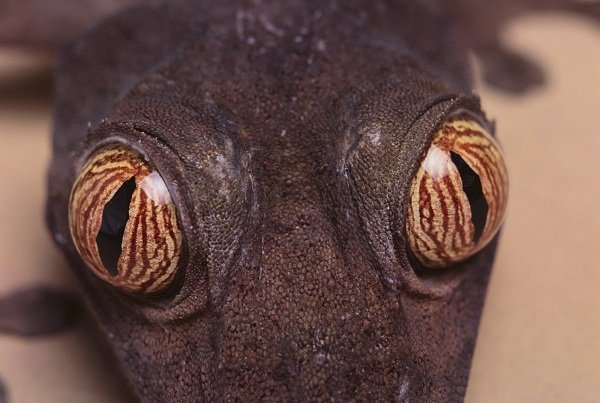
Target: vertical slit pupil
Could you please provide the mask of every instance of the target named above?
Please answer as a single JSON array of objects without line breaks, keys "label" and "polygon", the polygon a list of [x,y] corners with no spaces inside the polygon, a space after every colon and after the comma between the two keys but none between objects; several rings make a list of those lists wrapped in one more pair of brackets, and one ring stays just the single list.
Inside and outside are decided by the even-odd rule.
[{"label": "vertical slit pupil", "polygon": [[473,241],[475,245],[478,242],[482,235],[486,224],[488,211],[489,207],[484,195],[480,178],[478,174],[474,171],[460,155],[450,151],[451,159],[458,170],[462,181],[463,189],[468,199],[471,210],[471,219],[474,226],[474,234]]},{"label": "vertical slit pupil", "polygon": [[109,201],[104,206],[101,226],[98,234],[96,240],[101,260],[105,267],[112,276],[118,275],[118,260],[122,251],[122,242],[126,225],[129,218],[129,206],[136,187],[135,181],[135,177],[132,177],[121,185],[121,186]]}]

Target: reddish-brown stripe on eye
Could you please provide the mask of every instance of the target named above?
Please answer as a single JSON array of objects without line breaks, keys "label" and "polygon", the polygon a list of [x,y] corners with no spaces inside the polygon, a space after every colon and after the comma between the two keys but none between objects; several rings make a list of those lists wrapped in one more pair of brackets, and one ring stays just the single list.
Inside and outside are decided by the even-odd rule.
[{"label": "reddish-brown stripe on eye", "polygon": [[406,228],[410,246],[414,254],[423,265],[434,268],[446,267],[469,257],[485,246],[496,233],[502,221],[506,207],[508,194],[508,175],[500,149],[495,141],[478,122],[468,117],[452,118],[445,122],[438,132],[412,183]]},{"label": "reddish-brown stripe on eye", "polygon": [[[153,293],[163,290],[174,280],[181,257],[182,234],[178,224],[175,206],[162,178],[139,154],[123,146],[118,145],[103,149],[95,153],[84,166],[72,189],[69,212],[71,234],[78,252],[92,271],[103,280],[127,292],[142,293]],[[135,189],[131,180],[130,200],[126,198],[125,183],[134,177]],[[117,259],[113,261],[108,257],[117,255]],[[116,267],[110,267],[112,261]]]}]

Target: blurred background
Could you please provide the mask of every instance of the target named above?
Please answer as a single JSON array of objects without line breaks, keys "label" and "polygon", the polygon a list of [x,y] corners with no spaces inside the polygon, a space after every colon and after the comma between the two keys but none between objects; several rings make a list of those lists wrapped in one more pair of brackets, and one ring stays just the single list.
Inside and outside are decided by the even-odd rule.
[{"label": "blurred background", "polygon": [[[600,402],[600,34],[590,21],[553,14],[522,18],[509,25],[504,38],[515,49],[531,57],[545,68],[549,84],[523,96],[509,96],[479,85],[484,108],[497,122],[497,132],[504,149],[511,175],[510,205],[481,323],[466,402],[565,402]],[[51,58],[6,48],[0,48],[0,295],[37,283],[74,288],[74,282],[62,257],[51,242],[44,220],[45,173],[50,157],[51,103]],[[11,402],[113,402],[125,399],[113,368],[105,363],[89,323],[84,322],[73,330],[46,338],[22,339],[0,334],[0,376],[8,388]]]}]

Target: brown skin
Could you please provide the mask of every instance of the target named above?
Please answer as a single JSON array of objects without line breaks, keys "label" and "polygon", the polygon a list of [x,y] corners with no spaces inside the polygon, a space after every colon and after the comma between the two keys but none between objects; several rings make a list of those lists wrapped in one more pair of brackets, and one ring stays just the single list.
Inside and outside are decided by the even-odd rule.
[{"label": "brown skin", "polygon": [[[454,2],[453,14],[432,2],[396,1],[287,1],[284,7],[274,1],[178,2],[166,7],[153,5],[123,12],[96,27],[63,50],[58,65],[54,155],[49,180],[48,218],[53,233],[81,281],[86,299],[138,397],[145,401],[250,400],[377,400],[460,401],[464,396],[480,313],[495,249],[495,241],[468,261],[442,272],[424,270],[411,258],[404,228],[410,183],[438,127],[449,113],[466,110],[485,121],[472,90],[464,37],[473,38],[475,24],[463,1]],[[86,157],[97,147],[118,140],[142,152],[158,167],[177,205],[185,239],[186,254],[177,285],[166,294],[152,298],[125,295],[96,278],[79,259],[69,235],[67,213],[70,189]],[[517,68],[510,76],[531,81]]]},{"label": "brown skin", "polygon": [[[55,236],[62,244],[84,286],[86,296],[140,398],[150,401],[237,400],[320,400],[333,399],[454,401],[463,398],[483,298],[492,262],[494,244],[470,260],[444,272],[416,274],[420,268],[410,262],[404,230],[407,194],[411,181],[440,123],[452,111],[467,110],[484,120],[471,91],[466,54],[456,34],[443,16],[416,4],[349,2],[343,4],[304,1],[275,4],[202,4],[140,9],[109,20],[66,49],[59,67],[55,150],[50,176],[49,218]],[[101,282],[80,262],[69,236],[66,216],[70,189],[85,157],[104,142],[121,141],[145,153],[163,175],[177,205],[186,240],[187,255],[178,287],[160,299],[132,298]],[[367,137],[374,129],[380,133],[378,143]],[[109,44],[119,41],[119,53]]]}]

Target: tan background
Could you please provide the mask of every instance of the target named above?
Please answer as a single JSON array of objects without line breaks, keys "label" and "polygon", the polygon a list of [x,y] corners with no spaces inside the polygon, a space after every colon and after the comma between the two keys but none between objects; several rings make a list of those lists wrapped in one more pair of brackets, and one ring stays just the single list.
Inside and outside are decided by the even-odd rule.
[{"label": "tan background", "polygon": [[[600,400],[600,34],[591,23],[557,15],[518,20],[507,32],[509,42],[544,65],[552,84],[523,97],[510,97],[484,88],[481,92],[485,108],[498,122],[498,132],[506,153],[512,181],[509,212],[485,307],[467,395],[467,402],[591,402]],[[50,98],[47,62],[26,54],[0,49],[0,294],[37,282],[73,286],[73,281],[62,258],[52,244],[43,221],[43,203],[45,192],[45,170],[49,160]],[[73,331],[49,338],[24,340],[0,335],[0,375],[8,386],[12,402],[106,402],[118,400],[119,384],[113,377],[114,371],[104,363],[87,325],[83,324]]]}]

